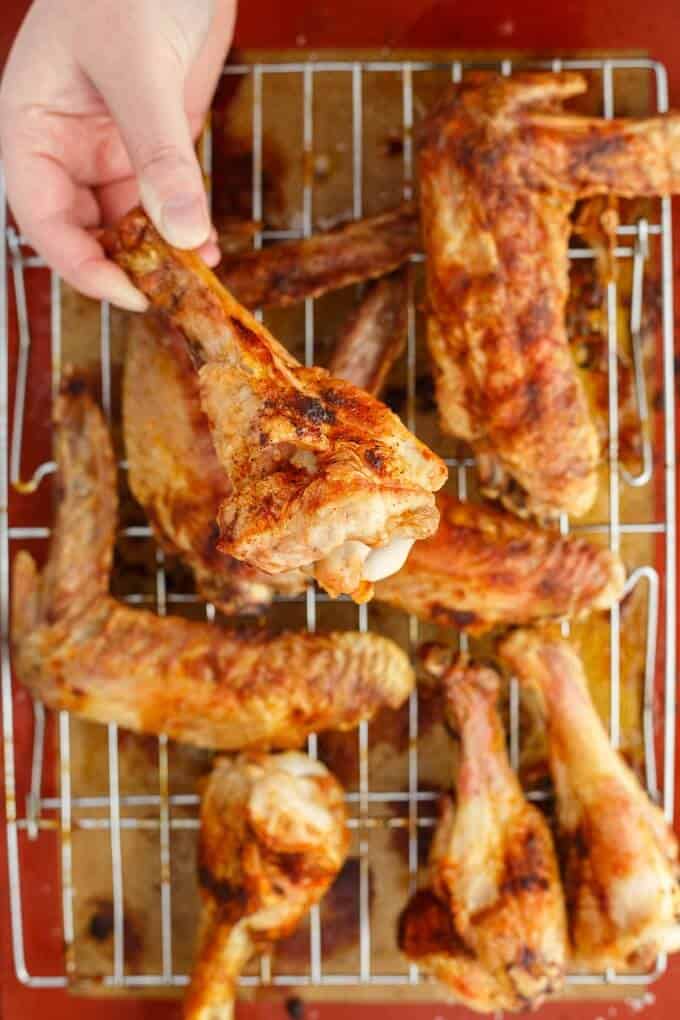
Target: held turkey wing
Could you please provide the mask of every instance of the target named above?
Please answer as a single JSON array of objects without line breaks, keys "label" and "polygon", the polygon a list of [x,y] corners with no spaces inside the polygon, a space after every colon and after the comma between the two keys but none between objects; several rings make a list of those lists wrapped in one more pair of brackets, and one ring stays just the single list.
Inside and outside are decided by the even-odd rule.
[{"label": "held turkey wing", "polygon": [[394,540],[423,538],[435,531],[438,519],[433,492],[443,485],[448,471],[442,461],[418,441],[386,407],[350,384],[335,379],[321,368],[303,368],[220,284],[197,255],[172,249],[162,240],[141,210],[132,210],[105,242],[108,250],[150,300],[182,331],[199,364],[202,404],[210,422],[217,455],[233,486],[233,496],[221,505],[219,519],[223,550],[271,573],[307,566],[332,594],[347,592],[363,602],[373,591],[364,566],[371,549],[387,546]]}]

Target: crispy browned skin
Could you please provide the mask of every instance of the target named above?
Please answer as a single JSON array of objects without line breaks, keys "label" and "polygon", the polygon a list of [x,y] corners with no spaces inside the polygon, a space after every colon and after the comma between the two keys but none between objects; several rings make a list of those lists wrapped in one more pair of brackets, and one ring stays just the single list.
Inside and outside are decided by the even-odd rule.
[{"label": "crispy browned skin", "polygon": [[328,369],[332,375],[354,384],[372,395],[379,395],[395,361],[400,357],[406,347],[408,328],[408,270],[401,270],[375,282],[369,288],[355,311],[350,316],[336,342]]},{"label": "crispy browned skin", "polygon": [[252,309],[267,306],[284,306],[365,280],[383,276],[403,263],[422,247],[417,206],[412,203],[404,203],[394,209],[376,216],[348,223],[302,240],[279,243],[261,250],[248,252],[230,260],[224,260],[217,270],[219,278],[241,303]]},{"label": "crispy browned skin", "polygon": [[168,553],[180,556],[192,569],[199,592],[226,613],[254,612],[269,604],[274,592],[296,593],[304,589],[305,576],[298,570],[271,577],[219,550],[219,530],[216,521],[221,503],[230,497],[231,486],[215,452],[207,420],[201,408],[198,378],[183,336],[153,313],[132,318],[128,334],[123,387],[123,420],[130,489],[149,517],[157,541]]},{"label": "crispy browned skin", "polygon": [[626,574],[619,556],[576,536],[564,537],[554,530],[543,530],[508,513],[485,505],[460,501],[445,492],[437,497],[441,521],[435,536],[415,544],[404,567],[398,573],[375,584],[375,596],[426,621],[479,634],[495,626],[524,623],[547,618],[581,617],[594,609],[608,609],[621,597]]},{"label": "crispy browned skin", "polygon": [[[160,317],[151,313],[132,318],[128,335],[123,386],[123,417],[130,489],[149,517],[157,540],[168,553],[181,556],[192,569],[200,593],[226,613],[254,612],[268,605],[274,592],[293,594],[303,590],[306,578],[301,570],[269,576],[218,550],[219,533],[216,522],[220,504],[228,498],[232,489],[216,455],[207,419],[201,408],[198,378],[183,336]],[[408,297],[407,271],[400,271],[371,287],[338,339],[330,368],[332,373],[376,396],[406,341]]]},{"label": "crispy browned skin", "polygon": [[58,401],[56,449],[61,495],[47,566],[40,577],[33,559],[23,551],[14,560],[12,634],[16,674],[33,693],[51,707],[68,709],[84,717],[104,722],[114,721],[131,730],[164,734],[187,743],[221,749],[299,747],[313,730],[350,728],[385,704],[400,705],[413,687],[413,674],[406,655],[392,642],[371,634],[246,634],[176,617],[164,618],[119,604],[107,594],[117,511],[115,464],[109,435],[101,413],[78,380],[72,379]]},{"label": "crispy browned skin", "polygon": [[547,725],[551,771],[555,787],[563,876],[568,908],[573,963],[587,970],[601,970],[607,967],[648,968],[659,953],[680,950],[680,873],[677,841],[660,808],[651,802],[635,776],[612,746],[590,696],[583,665],[570,643],[536,632],[518,630],[500,645],[501,658],[538,701]]},{"label": "crispy browned skin", "polygon": [[585,397],[568,346],[564,323],[568,284],[569,213],[577,199],[610,192],[628,196],[672,193],[680,188],[680,120],[677,116],[607,121],[562,113],[559,102],[586,89],[581,75],[566,73],[472,78],[448,92],[424,127],[420,161],[423,236],[428,257],[429,341],[435,364],[437,394],[444,428],[474,445],[484,486],[515,507],[545,517],[562,510],[578,516],[588,511],[596,495],[598,442]]},{"label": "crispy browned skin", "polygon": [[[547,823],[539,810],[527,801],[509,763],[502,724],[497,710],[498,676],[493,669],[472,665],[461,659],[443,674],[447,713],[461,740],[461,757],[458,771],[455,808],[451,797],[444,797],[431,851],[429,895],[420,893],[403,914],[400,925],[401,950],[448,985],[461,1001],[476,1010],[516,1009],[539,1004],[546,995],[560,987],[564,975],[567,952],[566,915],[555,850]],[[442,657],[432,657],[439,668]]]},{"label": "crispy browned skin", "polygon": [[203,902],[198,954],[184,1005],[184,1020],[232,1020],[238,977],[253,954],[270,950],[272,943],[291,934],[313,904],[317,904],[337,875],[347,855],[349,842],[343,789],[324,765],[298,752],[275,755],[241,755],[234,760],[218,759],[202,796],[199,856],[199,879]]},{"label": "crispy browned skin", "polygon": [[492,1012],[513,1008],[513,1000],[503,993],[494,977],[482,966],[457,933],[451,913],[446,903],[430,888],[424,888],[414,894],[399,918],[398,941],[401,951],[424,971],[446,986],[458,1001],[479,1012]]},{"label": "crispy browned skin", "polygon": [[393,540],[425,537],[435,531],[438,519],[433,492],[445,482],[447,471],[442,461],[415,438],[387,408],[362,391],[319,368],[303,368],[221,285],[196,254],[171,249],[139,208],[129,213],[105,240],[108,251],[142,291],[183,332],[198,361],[202,406],[209,420],[217,455],[233,486],[233,494],[222,503],[218,517],[223,551],[271,573],[305,567],[333,594],[345,592],[361,602],[372,596],[372,586],[365,580],[358,545],[384,547]]}]

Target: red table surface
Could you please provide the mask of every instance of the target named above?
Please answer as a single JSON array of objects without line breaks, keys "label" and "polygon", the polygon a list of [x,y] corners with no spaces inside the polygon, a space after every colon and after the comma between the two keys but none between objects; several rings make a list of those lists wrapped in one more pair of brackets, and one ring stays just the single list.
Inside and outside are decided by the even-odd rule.
[{"label": "red table surface", "polygon": [[[494,0],[473,5],[449,0],[242,0],[236,28],[235,47],[290,47],[436,47],[478,49],[507,48],[554,55],[580,49],[638,49],[663,62],[668,69],[671,103],[680,107],[680,7],[676,0],[643,3],[639,0],[563,0],[559,5],[540,0]],[[0,1019],[5,1020],[60,1020],[77,1016],[81,1020],[168,1020],[181,1017],[181,1005],[175,1001],[75,999],[62,992],[28,989],[16,981],[11,951],[4,826],[0,841]],[[602,1020],[633,1013],[624,1002],[609,1003],[601,1001],[590,1003],[555,1003],[542,1008],[544,1020]],[[675,1014],[680,997],[680,956],[672,960],[667,974],[651,988],[653,999],[644,1011],[649,1020],[665,1020]],[[27,0],[2,0],[0,7],[0,67],[3,63],[20,21],[29,4]],[[474,1015],[462,1007],[435,1005],[399,1005],[399,1020],[455,1020]],[[238,1006],[242,1020],[277,1020],[287,1015],[283,1005],[265,1002]],[[57,874],[41,874],[37,865],[34,874],[24,874],[24,890],[35,905],[43,897],[46,886],[57,882]],[[306,1020],[337,1020],[346,1013],[347,1004],[306,1005]],[[394,1002],[384,1006],[351,1004],[353,1020],[392,1016],[395,1010]],[[680,306],[680,233],[676,227],[675,260],[676,317]],[[680,222],[680,209],[675,202],[676,224]],[[31,887],[40,892],[31,896]]]}]

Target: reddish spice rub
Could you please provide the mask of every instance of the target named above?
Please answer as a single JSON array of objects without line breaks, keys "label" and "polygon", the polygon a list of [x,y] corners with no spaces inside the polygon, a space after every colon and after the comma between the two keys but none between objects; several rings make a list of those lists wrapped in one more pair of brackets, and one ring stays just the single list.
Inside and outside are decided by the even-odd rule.
[{"label": "reddish spice rub", "polygon": [[571,211],[576,200],[610,192],[625,196],[670,194],[680,190],[680,118],[676,114],[641,120],[607,120],[567,114],[560,103],[586,89],[581,74],[521,73],[511,77],[473,75],[447,92],[423,127],[420,157],[421,206],[430,310],[428,340],[435,365],[437,397],[444,428],[474,446],[484,489],[520,511],[547,518],[561,511],[580,516],[592,506],[596,494],[599,443],[568,344],[564,317],[568,291],[568,244]]},{"label": "reddish spice rub", "polygon": [[[233,494],[220,505],[221,550],[273,574],[304,566],[333,594],[346,592],[361,602],[372,596],[372,586],[363,580],[363,561],[357,555],[358,543],[371,548],[386,546],[393,540],[425,537],[436,529],[437,514],[433,493],[444,483],[447,473],[444,462],[419,442],[385,406],[351,384],[332,378],[324,369],[303,367],[224,289],[196,255],[172,249],[162,240],[141,210],[133,210],[105,240],[108,250],[136,284],[183,334],[199,365],[201,404],[209,420],[216,453],[233,487]],[[363,455],[368,447],[380,451],[379,469],[368,463]]]},{"label": "reddish spice rub", "polygon": [[396,208],[369,218],[350,222],[308,238],[279,243],[263,249],[240,253],[232,259],[224,259],[217,270],[218,277],[240,302],[250,309],[268,306],[287,306],[355,283],[385,275],[405,262],[422,247],[418,211],[414,203],[404,203]]},{"label": "reddish spice rub", "polygon": [[542,529],[501,510],[471,502],[461,502],[447,493],[439,494],[440,524],[435,536],[415,544],[404,567],[396,574],[377,583],[375,596],[426,621],[479,634],[493,627],[549,619],[586,616],[592,610],[610,608],[622,595],[626,572],[619,556],[578,536],[562,536],[556,529]]}]

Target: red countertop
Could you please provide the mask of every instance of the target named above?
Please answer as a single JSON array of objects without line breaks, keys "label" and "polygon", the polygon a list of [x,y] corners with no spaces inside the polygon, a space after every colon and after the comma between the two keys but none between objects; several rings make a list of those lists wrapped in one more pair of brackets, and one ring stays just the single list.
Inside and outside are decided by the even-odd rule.
[{"label": "red countertop", "polygon": [[[490,0],[486,3],[468,4],[458,0],[264,0],[241,0],[235,39],[235,47],[319,49],[325,47],[438,47],[493,50],[502,48],[554,55],[579,49],[640,50],[663,62],[668,69],[671,104],[680,107],[680,6],[676,0],[658,0],[644,4],[641,0],[563,0],[559,5],[540,0]],[[174,1020],[182,1015],[178,1001],[75,999],[62,992],[28,989],[16,981],[11,953],[5,853],[4,823],[0,840],[0,1020],[71,1020]],[[599,1001],[591,1003],[557,1003],[543,1007],[539,1015],[546,1020],[612,1020],[634,1014],[629,1003]],[[668,973],[650,989],[650,1001],[643,1013],[648,1020],[671,1020],[680,1001],[680,956],[671,961]],[[399,1020],[462,1020],[475,1015],[462,1007],[434,1005],[399,1005]],[[0,61],[2,65],[29,0],[2,0],[0,7]],[[245,1020],[278,1020],[288,1015],[282,1005],[265,1002],[239,1005],[237,1014]],[[351,1004],[352,1020],[386,1020],[395,1014],[395,1004],[383,1006]],[[306,1005],[305,1020],[341,1020],[348,1005]],[[36,873],[25,877],[29,902],[38,903],[46,884],[57,881],[56,875],[41,875],[36,865]],[[676,226],[675,261],[676,316],[679,309],[680,275],[680,208],[676,201],[674,211]],[[31,895],[31,880],[42,888],[39,895]]]}]

